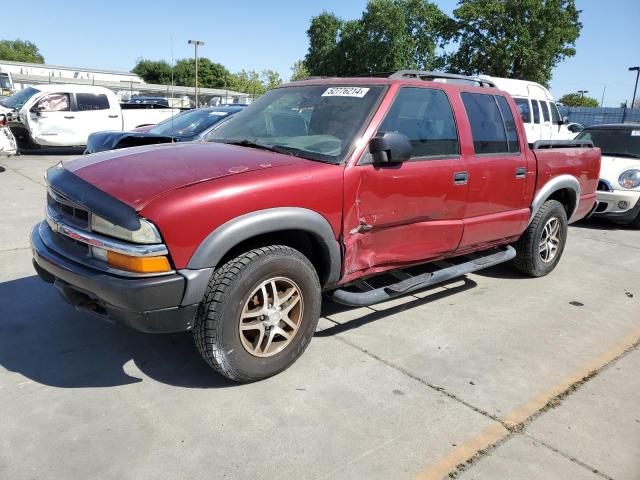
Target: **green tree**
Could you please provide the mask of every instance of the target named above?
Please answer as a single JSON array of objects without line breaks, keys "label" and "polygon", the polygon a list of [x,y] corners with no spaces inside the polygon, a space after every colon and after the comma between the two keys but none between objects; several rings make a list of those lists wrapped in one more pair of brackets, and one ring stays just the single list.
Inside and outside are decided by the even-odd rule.
[{"label": "green tree", "polygon": [[267,90],[274,88],[283,83],[279,73],[273,70],[267,69],[268,70],[263,70],[262,75],[262,79],[264,87]]},{"label": "green tree", "polygon": [[547,85],[551,78],[553,68],[563,59],[575,55],[574,45],[579,36],[582,25],[579,20],[580,12],[576,7],[574,0],[460,0],[458,8],[454,9],[455,25],[455,37],[458,42],[458,50],[449,57],[449,70],[465,74],[475,74],[482,73],[494,76],[531,80]]},{"label": "green tree", "polygon": [[243,69],[239,72],[231,75],[229,85],[229,89],[241,92],[249,93],[256,97],[267,91],[261,80],[260,75],[257,71],[253,70],[247,71]]},{"label": "green tree", "polygon": [[309,50],[305,58],[305,65],[311,75],[350,75],[367,73],[393,71],[401,69],[429,69],[438,68],[443,65],[443,56],[437,54],[438,47],[443,46],[447,41],[446,33],[450,31],[450,20],[436,5],[426,0],[370,0],[360,19],[344,21],[330,13],[324,12],[319,16],[312,18],[311,25],[307,33],[310,43]]},{"label": "green tree", "polygon": [[598,107],[599,103],[597,99],[579,94],[580,93],[570,93],[562,96],[558,101],[563,104],[570,107]]},{"label": "green tree", "polygon": [[171,84],[172,74],[172,67],[165,61],[155,61],[143,59],[139,59],[132,71],[134,73],[141,77],[146,83],[167,85]]},{"label": "green tree", "polygon": [[310,74],[303,60],[299,60],[293,64],[291,68],[291,76],[290,81],[295,81],[300,80],[306,78],[310,76]]},{"label": "green tree", "polygon": [[[199,58],[198,65],[198,86],[204,88],[224,88],[229,82],[231,77],[230,73],[223,65],[216,63],[205,57]],[[192,59],[183,59],[177,61],[173,69],[174,73],[174,81],[176,85],[191,86],[195,86],[195,61]]]},{"label": "green tree", "polygon": [[25,41],[18,39],[14,40],[0,40],[0,60],[42,64],[45,62],[44,57],[40,53],[38,47],[30,41]]}]

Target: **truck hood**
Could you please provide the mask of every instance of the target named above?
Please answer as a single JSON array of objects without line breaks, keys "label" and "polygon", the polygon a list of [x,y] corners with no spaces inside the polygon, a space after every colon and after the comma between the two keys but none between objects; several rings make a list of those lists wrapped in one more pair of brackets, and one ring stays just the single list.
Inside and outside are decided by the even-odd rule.
[{"label": "truck hood", "polygon": [[159,145],[130,148],[88,155],[63,165],[66,169],[96,187],[135,209],[140,210],[155,198],[169,191],[206,181],[227,176],[241,174],[245,172],[268,169],[305,161],[292,156],[250,148],[218,143],[186,143],[180,144]]}]

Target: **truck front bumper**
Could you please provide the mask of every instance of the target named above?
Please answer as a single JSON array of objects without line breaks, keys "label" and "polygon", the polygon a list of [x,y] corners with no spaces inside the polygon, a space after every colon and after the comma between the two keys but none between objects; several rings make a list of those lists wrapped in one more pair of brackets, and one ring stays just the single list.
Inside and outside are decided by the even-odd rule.
[{"label": "truck front bumper", "polygon": [[613,190],[614,191],[597,191],[597,204],[592,216],[607,218],[622,223],[629,222],[636,218],[640,213],[640,191]]},{"label": "truck front bumper", "polygon": [[188,279],[179,272],[161,276],[136,278],[118,276],[90,268],[58,253],[46,245],[40,235],[40,225],[36,225],[31,234],[31,242],[34,267],[41,279],[56,286],[65,300],[79,310],[89,312],[107,320],[120,322],[138,331],[154,333],[185,331],[192,329],[199,303],[183,305]]}]

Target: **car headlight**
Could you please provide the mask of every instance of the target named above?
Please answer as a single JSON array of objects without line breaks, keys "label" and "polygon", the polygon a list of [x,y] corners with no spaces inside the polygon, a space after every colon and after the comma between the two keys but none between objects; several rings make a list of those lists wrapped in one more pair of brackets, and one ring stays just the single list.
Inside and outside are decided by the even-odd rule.
[{"label": "car headlight", "polygon": [[135,243],[146,244],[150,244],[161,243],[161,237],[156,227],[150,222],[144,219],[140,219],[140,227],[137,231],[132,231],[112,223],[92,213],[91,218],[91,227],[92,231],[98,232],[109,236]]},{"label": "car headlight", "polygon": [[618,181],[620,185],[624,188],[628,189],[632,189],[636,188],[640,186],[640,170],[632,169],[633,170],[628,170],[622,173],[619,177]]}]

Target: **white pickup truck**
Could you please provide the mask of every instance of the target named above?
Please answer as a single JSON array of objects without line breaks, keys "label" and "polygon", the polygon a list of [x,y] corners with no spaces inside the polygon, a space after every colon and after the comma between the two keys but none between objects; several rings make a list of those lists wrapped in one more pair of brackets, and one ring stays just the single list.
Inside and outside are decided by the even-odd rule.
[{"label": "white pickup truck", "polygon": [[84,146],[90,134],[98,131],[111,130],[128,130],[147,125],[154,125],[176,114],[180,110],[153,105],[121,105],[113,92],[105,87],[68,84],[48,84],[24,89],[7,98],[0,100],[0,114],[6,114],[9,120],[9,124],[21,148],[36,148],[40,146],[63,146],[67,147]]}]

